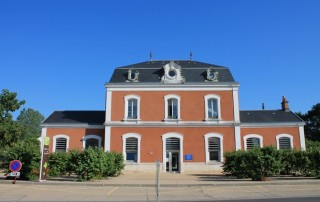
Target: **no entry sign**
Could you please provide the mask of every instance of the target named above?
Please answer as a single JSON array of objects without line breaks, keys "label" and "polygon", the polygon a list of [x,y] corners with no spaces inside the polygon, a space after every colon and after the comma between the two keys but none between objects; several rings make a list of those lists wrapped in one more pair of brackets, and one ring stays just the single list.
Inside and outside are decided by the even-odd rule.
[{"label": "no entry sign", "polygon": [[9,168],[12,172],[16,172],[20,171],[21,167],[22,167],[22,163],[18,160],[14,160],[10,162]]}]

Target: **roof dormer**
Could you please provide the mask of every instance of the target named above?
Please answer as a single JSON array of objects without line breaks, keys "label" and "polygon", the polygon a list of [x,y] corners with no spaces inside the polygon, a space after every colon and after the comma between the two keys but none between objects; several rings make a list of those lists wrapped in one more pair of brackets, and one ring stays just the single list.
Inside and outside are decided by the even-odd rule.
[{"label": "roof dormer", "polygon": [[164,72],[164,74],[161,79],[164,83],[184,83],[185,81],[185,80],[181,74],[181,66],[174,62],[175,61],[169,61],[171,62],[163,66]]}]

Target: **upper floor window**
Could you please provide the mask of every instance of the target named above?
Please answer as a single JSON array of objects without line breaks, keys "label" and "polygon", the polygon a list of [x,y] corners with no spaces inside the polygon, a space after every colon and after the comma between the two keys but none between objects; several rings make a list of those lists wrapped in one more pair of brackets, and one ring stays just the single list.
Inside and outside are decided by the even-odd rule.
[{"label": "upper floor window", "polygon": [[249,150],[253,148],[254,147],[261,147],[259,148],[263,147],[263,140],[262,136],[258,135],[246,135],[244,138],[244,145],[246,150]]},{"label": "upper floor window", "polygon": [[69,144],[69,136],[63,135],[57,135],[53,137],[53,152],[66,152],[68,150]]},{"label": "upper floor window", "polygon": [[83,148],[88,149],[86,148],[93,147],[101,147],[102,138],[100,136],[96,135],[87,135],[82,139],[83,141]]},{"label": "upper floor window", "polygon": [[215,95],[209,95],[205,96],[205,120],[214,120],[221,119],[220,110],[220,97]]},{"label": "upper floor window", "polygon": [[129,96],[125,96],[125,107],[124,120],[136,120],[140,119],[140,97],[135,95],[127,95]]},{"label": "upper floor window", "polygon": [[277,144],[277,149],[291,149],[293,144],[293,140],[292,142],[293,139],[291,135],[283,134],[279,135],[276,136]]},{"label": "upper floor window", "polygon": [[165,120],[179,120],[180,118],[180,97],[175,95],[168,95],[166,96],[165,97]]}]

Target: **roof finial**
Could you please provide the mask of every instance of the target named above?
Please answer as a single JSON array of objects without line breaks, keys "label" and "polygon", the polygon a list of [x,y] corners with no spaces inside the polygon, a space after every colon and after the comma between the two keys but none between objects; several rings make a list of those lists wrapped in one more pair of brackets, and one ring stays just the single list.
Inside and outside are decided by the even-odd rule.
[{"label": "roof finial", "polygon": [[262,104],[262,110],[266,109],[265,108],[265,106],[263,102]]},{"label": "roof finial", "polygon": [[190,61],[192,61],[192,51],[190,51]]},{"label": "roof finial", "polygon": [[150,63],[152,60],[152,51],[151,51],[149,56],[150,58]]}]

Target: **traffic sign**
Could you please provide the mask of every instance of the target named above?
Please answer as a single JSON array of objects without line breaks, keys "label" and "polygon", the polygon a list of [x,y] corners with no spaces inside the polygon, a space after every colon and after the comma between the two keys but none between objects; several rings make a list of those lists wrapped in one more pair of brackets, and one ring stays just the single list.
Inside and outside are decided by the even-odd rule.
[{"label": "traffic sign", "polygon": [[16,172],[20,171],[21,167],[22,167],[22,163],[18,160],[14,160],[10,162],[9,168],[12,172]]}]

